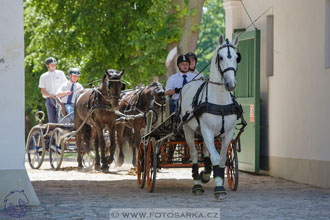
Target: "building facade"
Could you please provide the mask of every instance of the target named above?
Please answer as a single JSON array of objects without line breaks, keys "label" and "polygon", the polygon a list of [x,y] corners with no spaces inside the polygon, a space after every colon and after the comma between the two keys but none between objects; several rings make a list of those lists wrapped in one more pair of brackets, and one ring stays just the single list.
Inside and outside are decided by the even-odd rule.
[{"label": "building facade", "polygon": [[291,180],[323,187],[330,187],[330,85],[330,0],[318,0],[314,1],[306,0],[223,0],[226,13],[226,34],[228,38],[232,37],[235,31],[239,29],[249,31],[256,29],[260,30],[260,137],[260,168],[269,172],[270,175],[281,177]]}]

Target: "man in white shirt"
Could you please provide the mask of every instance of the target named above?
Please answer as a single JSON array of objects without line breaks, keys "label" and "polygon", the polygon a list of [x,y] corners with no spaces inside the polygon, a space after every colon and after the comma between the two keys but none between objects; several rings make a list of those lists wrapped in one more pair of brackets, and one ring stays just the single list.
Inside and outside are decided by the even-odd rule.
[{"label": "man in white shirt", "polygon": [[68,81],[63,71],[59,70],[56,70],[56,66],[57,62],[55,58],[51,57],[50,57],[46,59],[45,63],[48,70],[47,72],[41,75],[39,82],[39,88],[41,88],[41,92],[43,97],[47,100],[46,101],[45,103],[48,117],[48,121],[51,123],[55,123],[57,122],[56,111],[56,103],[55,98],[57,90],[60,86],[63,83]]},{"label": "man in white shirt", "polygon": [[[81,74],[79,68],[70,68],[69,73],[69,81],[65,82],[59,87],[57,91],[56,96],[61,98],[61,99],[64,104],[67,115],[68,114],[72,113],[74,110],[74,103],[77,96],[82,89],[83,91],[83,86],[78,82],[77,82]],[[73,121],[74,117],[74,114],[71,114],[70,117]]]},{"label": "man in white shirt", "polygon": [[175,74],[171,75],[167,81],[165,91],[165,95],[172,96],[172,104],[171,112],[174,112],[177,107],[177,100],[178,100],[181,89],[185,84],[189,82],[193,79],[198,79],[202,76],[197,76],[197,74],[195,73],[189,72],[190,62],[189,58],[185,55],[180,55],[177,60],[177,65],[179,69],[179,72]]}]

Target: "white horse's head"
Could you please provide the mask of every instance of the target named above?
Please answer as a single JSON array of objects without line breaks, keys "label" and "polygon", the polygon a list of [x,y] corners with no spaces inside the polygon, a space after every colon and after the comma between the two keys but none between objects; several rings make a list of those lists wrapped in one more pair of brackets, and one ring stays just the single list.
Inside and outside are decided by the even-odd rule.
[{"label": "white horse's head", "polygon": [[236,82],[235,78],[237,69],[237,65],[240,61],[241,57],[239,52],[238,51],[237,47],[238,41],[238,37],[235,38],[234,43],[230,43],[228,39],[224,40],[222,34],[219,38],[219,44],[216,50],[212,60],[216,67],[218,73],[216,74],[220,74],[221,78],[224,82],[226,90],[230,91],[234,90],[236,86]]}]

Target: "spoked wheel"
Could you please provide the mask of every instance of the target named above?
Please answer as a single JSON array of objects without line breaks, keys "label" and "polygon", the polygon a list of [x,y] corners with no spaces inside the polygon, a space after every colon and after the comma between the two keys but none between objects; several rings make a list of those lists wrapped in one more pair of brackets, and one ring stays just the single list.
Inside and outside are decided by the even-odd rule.
[{"label": "spoked wheel", "polygon": [[86,168],[90,168],[94,165],[95,161],[95,153],[91,150],[90,152],[86,153],[85,152],[82,156],[82,162],[84,167]]},{"label": "spoked wheel", "polygon": [[146,142],[143,140],[142,139],[139,145],[138,151],[137,166],[137,176],[138,184],[139,188],[143,189],[145,184],[146,178],[146,174],[145,170],[146,166],[145,167],[146,156],[144,144]]},{"label": "spoked wheel", "polygon": [[52,168],[52,169],[57,170],[59,169],[63,160],[64,150],[64,144],[62,139],[63,133],[62,129],[59,128],[55,128],[50,139],[50,143],[49,154],[50,164]]},{"label": "spoked wheel", "polygon": [[[84,150],[79,154],[81,154],[82,162],[83,167],[88,169],[93,167],[95,163],[95,145],[94,141],[92,141],[89,148],[86,146],[85,146],[82,148],[86,150]],[[86,144],[85,142],[82,144]]]},{"label": "spoked wheel", "polygon": [[238,187],[239,170],[238,169],[238,159],[236,146],[232,143],[230,143],[229,147],[228,145],[227,156],[226,167],[226,171],[228,182],[229,188],[234,191],[236,191]]},{"label": "spoked wheel", "polygon": [[157,158],[156,145],[156,141],[154,137],[151,137],[149,141],[147,151],[146,171],[146,179],[149,192],[153,192],[155,185],[156,180],[157,164]]},{"label": "spoked wheel", "polygon": [[45,143],[41,129],[42,128],[34,127],[30,132],[27,140],[26,147],[26,152],[27,150],[29,164],[32,169],[38,169],[42,165],[44,158],[46,150]]}]

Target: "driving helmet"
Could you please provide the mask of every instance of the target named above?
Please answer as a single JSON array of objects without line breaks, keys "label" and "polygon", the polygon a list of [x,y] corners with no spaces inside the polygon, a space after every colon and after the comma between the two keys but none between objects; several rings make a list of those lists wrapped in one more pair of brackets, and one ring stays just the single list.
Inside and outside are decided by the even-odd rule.
[{"label": "driving helmet", "polygon": [[189,52],[184,56],[188,57],[188,59],[192,58],[195,59],[195,60],[197,64],[197,57],[193,52]]},{"label": "driving helmet", "polygon": [[73,75],[80,76],[81,75],[80,70],[79,68],[70,68],[69,71],[69,75]]},{"label": "driving helmet", "polygon": [[45,62],[46,66],[48,64],[56,64],[57,62],[55,58],[51,57],[50,57],[46,59]]},{"label": "driving helmet", "polygon": [[186,62],[188,62],[190,65],[190,61],[189,58],[185,55],[180,55],[177,59],[177,66],[179,66],[179,63]]}]

